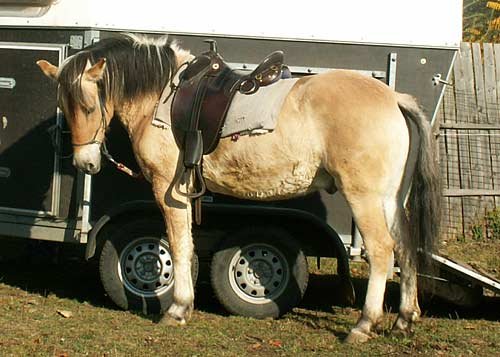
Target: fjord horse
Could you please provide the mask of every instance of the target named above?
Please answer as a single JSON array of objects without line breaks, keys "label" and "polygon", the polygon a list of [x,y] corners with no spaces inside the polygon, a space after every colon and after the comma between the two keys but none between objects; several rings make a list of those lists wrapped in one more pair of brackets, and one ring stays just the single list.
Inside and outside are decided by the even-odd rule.
[{"label": "fjord horse", "polygon": [[[208,188],[212,191],[244,198],[267,200],[290,198],[322,189],[332,192],[340,190],[346,198],[363,239],[369,264],[369,278],[366,298],[360,319],[347,338],[347,342],[362,342],[368,340],[381,323],[386,279],[392,252],[396,253],[401,271],[401,296],[399,314],[392,329],[392,333],[408,335],[420,314],[417,298],[417,248],[432,252],[439,230],[439,183],[437,163],[430,125],[412,96],[395,92],[382,82],[348,70],[336,70],[302,78],[293,87],[283,103],[275,130],[267,134],[243,136],[237,141],[222,139],[216,150],[203,159],[203,172]],[[101,163],[101,149],[110,120],[115,116],[128,131],[136,158],[146,179],[150,181],[157,202],[165,219],[175,269],[174,300],[163,319],[169,323],[185,324],[192,312],[194,295],[190,264],[193,252],[191,202],[174,188],[174,179],[183,169],[182,160],[170,129],[162,129],[151,125],[151,119],[162,90],[180,66],[194,58],[189,52],[163,38],[154,40],[143,36],[122,35],[100,41],[66,60],[59,68],[43,60],[36,62],[44,73],[58,83],[58,102],[66,117],[71,133],[74,150],[74,166],[89,174],[99,173]],[[190,189],[183,184],[181,190]]]}]

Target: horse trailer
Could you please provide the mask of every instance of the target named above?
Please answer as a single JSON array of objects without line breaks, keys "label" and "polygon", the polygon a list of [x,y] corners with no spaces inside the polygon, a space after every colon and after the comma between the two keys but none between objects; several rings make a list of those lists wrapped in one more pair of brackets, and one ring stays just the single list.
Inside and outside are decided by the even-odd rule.
[{"label": "horse trailer", "polygon": [[[461,2],[452,0],[411,2],[398,0],[347,2],[325,2],[314,0],[301,6],[282,3],[274,8],[260,0],[247,5],[237,5],[227,0],[216,3],[198,3],[186,18],[182,3],[163,3],[147,0],[140,2],[55,0],[0,0],[0,235],[86,245],[86,258],[99,258],[101,277],[106,291],[113,301],[122,308],[156,312],[170,303],[173,283],[173,266],[160,213],[153,199],[150,186],[146,181],[129,177],[108,164],[95,178],[77,171],[72,167],[71,142],[62,112],[57,108],[57,87],[44,78],[35,63],[42,58],[60,65],[70,56],[98,41],[124,31],[157,35],[167,34],[194,53],[206,50],[205,39],[216,39],[221,53],[232,66],[244,70],[251,69],[272,50],[284,50],[286,63],[294,76],[304,76],[336,69],[351,69],[383,81],[394,89],[416,96],[433,122],[461,40]],[[263,203],[241,200],[209,193],[202,198],[202,223],[193,227],[197,257],[194,267],[211,265],[212,283],[226,297],[222,304],[231,312],[255,317],[277,316],[291,308],[307,285],[307,256],[337,258],[337,269],[348,292],[352,290],[349,279],[349,260],[363,258],[362,240],[342,195],[322,192],[294,200]],[[136,171],[137,167],[126,132],[120,126],[112,124],[107,136],[107,146],[116,159]],[[230,274],[242,252],[265,252],[267,259],[258,259],[248,253],[245,258],[255,271],[232,284],[220,277]],[[263,290],[256,295],[241,286],[262,283],[259,279],[273,279],[280,288]],[[221,10],[251,13],[251,20],[231,15]],[[269,266],[271,260],[279,261],[278,268]]]}]

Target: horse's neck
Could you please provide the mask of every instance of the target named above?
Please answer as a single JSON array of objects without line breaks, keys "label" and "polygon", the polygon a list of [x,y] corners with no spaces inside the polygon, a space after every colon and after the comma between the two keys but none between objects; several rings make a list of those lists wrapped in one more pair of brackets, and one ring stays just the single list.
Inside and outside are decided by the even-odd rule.
[{"label": "horse's neck", "polygon": [[[132,136],[141,129],[144,123],[151,122],[157,103],[161,93],[151,93],[151,94],[122,103],[116,103],[115,107],[115,111],[120,119],[121,122],[128,132],[130,136]],[[174,45],[174,51],[176,54],[176,61],[178,65],[176,72],[171,75],[177,76],[179,68],[184,66],[184,64],[191,61],[194,57],[189,51],[182,49],[176,45]]]},{"label": "horse's neck", "polygon": [[130,136],[134,136],[134,134],[141,130],[142,127],[146,122],[151,123],[154,112],[159,96],[156,92],[155,94],[144,96],[143,98],[137,99],[123,103],[116,109],[116,112],[120,121]]},{"label": "horse's neck", "polygon": [[178,66],[177,70],[181,67],[186,63],[189,62],[195,58],[195,56],[191,54],[191,52],[187,50],[185,50],[181,48],[175,43],[171,45],[171,47],[175,53],[176,57],[177,66]]}]

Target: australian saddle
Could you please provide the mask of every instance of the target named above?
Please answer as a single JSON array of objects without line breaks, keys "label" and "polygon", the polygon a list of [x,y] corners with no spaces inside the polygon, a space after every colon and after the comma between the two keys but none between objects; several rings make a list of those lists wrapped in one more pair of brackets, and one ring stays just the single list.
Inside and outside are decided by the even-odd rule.
[{"label": "australian saddle", "polygon": [[275,51],[269,55],[250,73],[233,69],[225,62],[218,52],[215,41],[209,39],[210,50],[201,54],[191,61],[179,76],[179,83],[176,88],[171,107],[171,126],[175,140],[183,155],[183,163],[187,171],[195,170],[196,175],[202,187],[198,191],[188,196],[194,198],[201,196],[205,190],[200,168],[202,156],[210,153],[216,148],[221,136],[221,129],[223,125],[232,99],[237,91],[248,96],[256,92],[259,88],[277,82],[281,77],[283,66],[283,51]]}]

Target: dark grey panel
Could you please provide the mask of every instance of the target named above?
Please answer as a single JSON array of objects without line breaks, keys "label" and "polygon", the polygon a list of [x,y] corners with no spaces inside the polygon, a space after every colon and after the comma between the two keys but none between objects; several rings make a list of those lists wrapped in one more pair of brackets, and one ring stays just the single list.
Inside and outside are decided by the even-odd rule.
[{"label": "dark grey panel", "polygon": [[83,35],[83,30],[73,29],[69,30],[61,29],[44,29],[22,28],[0,28],[0,41],[5,42],[16,42],[39,43],[62,44],[70,44],[70,36],[75,35]]},{"label": "dark grey panel", "polygon": [[[429,115],[433,114],[443,86],[434,86],[432,79],[436,73],[441,73],[444,79],[450,69],[455,51],[451,49],[382,46],[378,45],[333,43],[317,43],[293,41],[229,38],[216,38],[219,50],[227,61],[242,63],[258,63],[269,53],[275,50],[283,50],[285,54],[285,63],[291,66],[303,66],[327,68],[379,71],[388,71],[390,53],[397,53],[396,90],[416,96]],[[205,37],[173,35],[183,47],[190,49],[194,54],[199,53],[208,49],[208,45],[203,42]]]},{"label": "dark grey panel", "polygon": [[[287,64],[294,66],[329,68],[339,68],[388,72],[389,57],[392,52],[398,54],[396,89],[417,96],[430,115],[434,112],[442,87],[433,85],[432,78],[435,73],[440,73],[445,77],[448,72],[454,54],[454,50],[350,44],[316,43],[293,41],[229,38],[217,38],[219,49],[228,62],[257,63],[273,50],[280,49],[284,51]],[[151,198],[149,184],[129,178],[108,165],[93,179],[92,215],[94,220],[115,205],[135,199]],[[0,41],[60,43],[69,43],[71,35],[83,35],[83,30],[45,29],[36,30],[28,29],[0,29]],[[61,198],[61,217],[73,217],[76,210],[76,190],[74,182],[74,171],[71,165],[71,159],[61,160],[62,175]],[[118,160],[135,167],[127,136],[116,124],[108,136],[109,147]],[[180,41],[181,45],[196,54],[206,50],[209,46],[203,42],[204,36],[170,35]],[[55,111],[55,86],[39,74],[32,73],[33,81],[37,82],[46,97],[44,103],[52,97],[54,105],[51,110]],[[30,101],[29,106],[38,112],[39,103]],[[114,35],[114,32],[103,32],[99,35],[103,38]],[[66,151],[72,151],[69,146]]]},{"label": "dark grey panel", "polygon": [[[441,85],[433,86],[432,79],[433,75],[440,72],[445,79],[451,64],[455,50],[449,49],[406,47],[397,47],[382,45],[311,42],[238,38],[227,38],[211,36],[217,39],[220,51],[228,62],[257,63],[269,53],[275,50],[280,49],[284,51],[286,63],[292,66],[302,66],[353,69],[358,70],[387,71],[390,53],[394,52],[398,54],[396,90],[414,95],[418,98],[429,115],[433,113],[441,92]],[[48,43],[70,43],[70,36],[83,36],[84,29],[46,29],[6,28],[0,30],[0,41]],[[209,46],[202,41],[209,37],[171,34],[171,38],[177,39],[183,47],[190,49],[195,54],[206,50]],[[101,38],[115,35],[115,32],[101,31]]]},{"label": "dark grey panel", "polygon": [[52,202],[54,168],[54,155],[49,128],[56,123],[56,103],[54,99],[56,94],[56,87],[46,80],[35,63],[39,58],[46,58],[57,64],[59,60],[59,52],[55,51],[32,49],[12,49],[4,48],[0,47],[0,55],[2,66],[0,70],[0,77],[14,78],[16,82],[14,89],[0,89],[0,117],[4,123],[0,132],[0,166],[9,168],[11,173],[9,177],[0,179],[0,207],[5,207],[38,211],[51,212]]},{"label": "dark grey panel", "polygon": [[[96,220],[113,208],[121,204],[134,200],[153,200],[152,190],[150,185],[146,180],[132,178],[118,170],[107,161],[103,160],[103,167],[100,173],[92,177],[92,207],[91,211],[92,215],[91,220]],[[140,171],[134,157],[128,135],[117,120],[114,119],[106,136],[108,149],[115,159],[129,167],[135,171]]]}]

